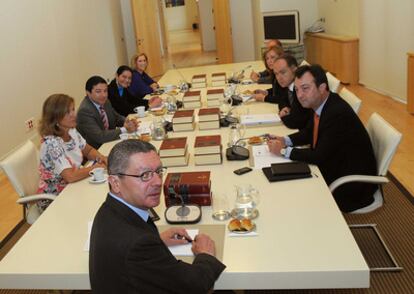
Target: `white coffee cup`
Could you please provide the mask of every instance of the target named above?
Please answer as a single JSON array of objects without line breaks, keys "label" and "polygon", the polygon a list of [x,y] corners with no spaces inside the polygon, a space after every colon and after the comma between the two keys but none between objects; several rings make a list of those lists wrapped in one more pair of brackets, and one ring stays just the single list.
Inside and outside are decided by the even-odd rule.
[{"label": "white coffee cup", "polygon": [[92,176],[94,181],[100,181],[104,180],[104,173],[105,169],[102,167],[98,167],[89,172],[89,175]]},{"label": "white coffee cup", "polygon": [[134,111],[137,113],[138,117],[145,117],[145,106],[139,106],[135,108],[134,107]]},{"label": "white coffee cup", "polygon": [[165,92],[169,92],[175,89],[175,86],[171,84],[169,84],[164,87],[165,88]]},{"label": "white coffee cup", "polygon": [[121,133],[119,136],[121,140],[127,140],[129,138],[129,134],[125,133]]}]

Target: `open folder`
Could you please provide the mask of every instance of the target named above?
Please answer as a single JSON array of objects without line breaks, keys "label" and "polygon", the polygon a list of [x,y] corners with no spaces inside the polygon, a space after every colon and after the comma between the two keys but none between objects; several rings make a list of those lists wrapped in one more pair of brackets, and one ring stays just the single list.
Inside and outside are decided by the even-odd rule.
[{"label": "open folder", "polygon": [[262,168],[263,171],[269,182],[282,181],[287,180],[307,178],[312,177],[310,168],[309,168],[308,164],[301,162],[289,162],[285,163],[277,163],[271,164],[271,167],[266,167]]}]

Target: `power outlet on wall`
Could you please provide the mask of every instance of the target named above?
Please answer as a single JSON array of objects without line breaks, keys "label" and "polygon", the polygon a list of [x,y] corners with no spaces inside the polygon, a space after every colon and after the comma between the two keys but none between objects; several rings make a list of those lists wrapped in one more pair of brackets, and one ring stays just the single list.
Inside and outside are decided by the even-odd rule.
[{"label": "power outlet on wall", "polygon": [[35,119],[32,117],[28,119],[25,122],[26,133],[27,132],[28,132],[32,131],[35,127]]}]

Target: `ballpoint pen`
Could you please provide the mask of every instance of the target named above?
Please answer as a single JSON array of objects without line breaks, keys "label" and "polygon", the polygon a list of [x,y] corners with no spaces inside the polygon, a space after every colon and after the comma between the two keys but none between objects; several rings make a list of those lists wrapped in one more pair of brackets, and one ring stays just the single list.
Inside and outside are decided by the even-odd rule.
[{"label": "ballpoint pen", "polygon": [[181,240],[185,239],[187,242],[192,243],[193,241],[193,240],[181,235],[177,234],[175,234],[174,237],[174,239]]}]

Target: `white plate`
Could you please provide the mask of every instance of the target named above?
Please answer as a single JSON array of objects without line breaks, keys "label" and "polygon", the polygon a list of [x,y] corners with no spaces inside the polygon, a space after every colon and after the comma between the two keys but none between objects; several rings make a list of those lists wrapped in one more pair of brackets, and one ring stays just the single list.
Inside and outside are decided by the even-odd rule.
[{"label": "white plate", "polygon": [[108,177],[107,175],[104,175],[104,178],[102,180],[96,181],[91,177],[89,178],[88,182],[92,184],[100,184],[106,182]]}]

